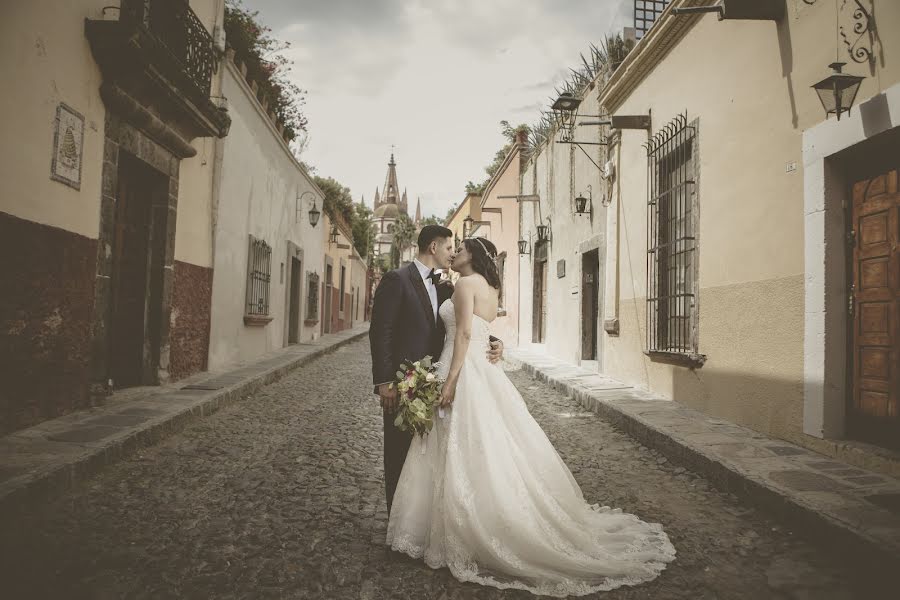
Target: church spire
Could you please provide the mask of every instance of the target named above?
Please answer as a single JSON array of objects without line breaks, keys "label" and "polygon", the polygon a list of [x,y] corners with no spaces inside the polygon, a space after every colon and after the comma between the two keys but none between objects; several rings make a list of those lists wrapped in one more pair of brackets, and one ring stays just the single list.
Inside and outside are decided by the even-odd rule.
[{"label": "church spire", "polygon": [[397,204],[399,209],[400,199],[399,186],[397,181],[396,166],[393,153],[392,152],[388,165],[388,169],[383,190],[382,203],[385,204]]},{"label": "church spire", "polygon": [[[415,225],[419,225],[422,220],[421,211],[421,203],[420,198],[417,198],[417,204],[415,218]],[[404,196],[405,198],[405,193]]]},{"label": "church spire", "polygon": [[399,208],[401,213],[408,215],[408,209],[407,192],[405,188],[400,203]]},{"label": "church spire", "polygon": [[380,204],[380,199],[378,187],[376,187],[376,189],[374,203],[373,209],[378,207]]}]

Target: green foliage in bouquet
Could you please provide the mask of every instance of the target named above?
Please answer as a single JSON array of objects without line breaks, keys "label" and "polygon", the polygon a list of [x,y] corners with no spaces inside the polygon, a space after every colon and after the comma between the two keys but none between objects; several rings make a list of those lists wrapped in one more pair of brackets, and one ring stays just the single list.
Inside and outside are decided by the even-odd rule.
[{"label": "green foliage in bouquet", "polygon": [[434,424],[434,417],[435,407],[439,400],[442,382],[436,376],[436,363],[432,363],[432,356],[427,356],[421,360],[413,362],[405,361],[400,365],[400,369],[396,373],[396,386],[398,393],[398,410],[394,425],[404,431],[409,431],[418,435],[424,435],[431,431]]}]

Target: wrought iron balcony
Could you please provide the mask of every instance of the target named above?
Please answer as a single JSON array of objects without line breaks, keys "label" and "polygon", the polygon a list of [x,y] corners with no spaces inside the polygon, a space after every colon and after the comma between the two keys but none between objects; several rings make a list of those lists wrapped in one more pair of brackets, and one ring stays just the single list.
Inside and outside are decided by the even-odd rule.
[{"label": "wrought iron balcony", "polygon": [[120,20],[129,24],[142,26],[152,35],[163,44],[199,88],[208,95],[210,91],[212,73],[215,71],[217,61],[213,39],[189,5],[188,0],[121,0]]},{"label": "wrought iron balcony", "polygon": [[185,143],[174,140],[170,145],[178,146],[185,152],[191,152],[187,144],[196,136],[225,137],[231,123],[226,111],[216,106],[210,98],[212,76],[217,67],[218,57],[212,37],[185,0],[122,0],[117,19],[86,19],[85,32],[90,42],[93,54],[104,75],[101,95],[107,104],[132,115],[134,120],[173,130]]}]

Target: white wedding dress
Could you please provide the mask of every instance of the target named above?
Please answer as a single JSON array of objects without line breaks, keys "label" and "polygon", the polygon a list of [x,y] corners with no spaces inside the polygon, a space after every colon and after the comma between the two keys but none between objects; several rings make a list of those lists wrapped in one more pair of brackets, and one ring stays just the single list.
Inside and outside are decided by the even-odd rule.
[{"label": "white wedding dress", "polygon": [[[618,509],[586,503],[577,482],[527,408],[520,394],[499,365],[492,365],[486,358],[490,325],[473,314],[472,337],[452,405],[427,436],[413,438],[395,494],[387,531],[387,545],[416,558],[423,558],[431,568],[448,567],[456,579],[502,588],[514,588],[551,596],[583,595],[653,580],[675,558],[675,550],[660,524],[647,523]],[[439,309],[447,331],[438,374],[446,378],[453,351],[456,324],[453,304],[448,299]]]}]

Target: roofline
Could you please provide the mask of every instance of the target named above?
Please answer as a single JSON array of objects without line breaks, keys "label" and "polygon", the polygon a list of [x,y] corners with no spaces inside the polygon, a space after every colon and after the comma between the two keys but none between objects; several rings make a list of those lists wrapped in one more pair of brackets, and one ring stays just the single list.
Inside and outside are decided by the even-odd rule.
[{"label": "roofline", "polygon": [[459,213],[459,212],[470,196],[482,197],[482,195],[469,192],[467,192],[465,198],[461,201],[452,215],[448,218],[444,220],[444,225],[446,225],[454,219]]},{"label": "roofline", "polygon": [[521,151],[523,144],[514,141],[511,148],[508,152],[503,162],[486,186],[481,198],[481,207],[484,207],[485,204],[489,195],[499,180],[509,167],[515,155]]}]

